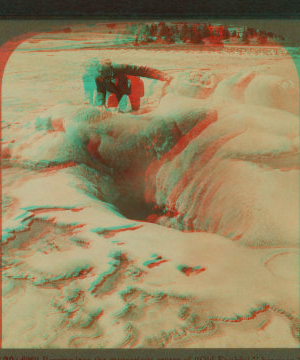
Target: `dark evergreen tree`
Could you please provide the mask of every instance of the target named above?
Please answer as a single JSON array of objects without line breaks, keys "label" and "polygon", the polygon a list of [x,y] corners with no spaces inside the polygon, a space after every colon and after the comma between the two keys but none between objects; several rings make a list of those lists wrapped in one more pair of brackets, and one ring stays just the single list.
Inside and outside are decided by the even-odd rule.
[{"label": "dark evergreen tree", "polygon": [[168,27],[168,32],[167,37],[166,39],[168,43],[175,43],[175,38],[176,38],[174,34],[174,32],[173,34],[169,28]]},{"label": "dark evergreen tree", "polygon": [[264,34],[262,34],[258,36],[258,40],[261,45],[262,45],[266,44],[267,40],[267,36]]},{"label": "dark evergreen tree", "polygon": [[214,28],[213,27],[209,22],[207,26],[208,31],[208,33],[207,31],[208,37],[209,37],[213,35],[213,30]]},{"label": "dark evergreen tree", "polygon": [[195,42],[196,33],[195,32],[195,27],[194,25],[190,25],[189,27],[188,40],[193,43]]},{"label": "dark evergreen tree", "polygon": [[198,26],[196,30],[195,43],[197,44],[201,44],[202,42],[202,30],[200,26]]},{"label": "dark evergreen tree", "polygon": [[153,25],[152,23],[149,30],[149,34],[151,37],[155,37],[157,34],[157,26],[154,22]]},{"label": "dark evergreen tree", "polygon": [[169,37],[170,39],[170,30],[168,26],[169,25],[164,25],[164,27],[162,27],[161,32],[160,38],[162,38],[162,40],[168,40]]},{"label": "dark evergreen tree", "polygon": [[226,25],[223,31],[223,35],[222,33],[223,40],[226,40],[230,38],[230,33],[227,27]]},{"label": "dark evergreen tree", "polygon": [[248,34],[246,30],[245,29],[242,35],[242,39],[243,43],[247,44],[248,42],[249,44]]},{"label": "dark evergreen tree", "polygon": [[266,31],[264,30],[259,30],[258,35],[259,37],[263,37],[266,36]]},{"label": "dark evergreen tree", "polygon": [[247,28],[247,33],[249,37],[253,37],[255,33],[254,29],[252,28]]},{"label": "dark evergreen tree", "polygon": [[180,40],[185,41],[188,39],[189,33],[189,28],[186,23],[181,27],[180,38]]},{"label": "dark evergreen tree", "polygon": [[172,25],[170,28],[170,32],[171,42],[176,42],[178,39],[178,29],[177,25]]},{"label": "dark evergreen tree", "polygon": [[210,31],[207,24],[204,24],[203,31],[203,37],[205,38],[210,37],[211,33],[210,35]]}]

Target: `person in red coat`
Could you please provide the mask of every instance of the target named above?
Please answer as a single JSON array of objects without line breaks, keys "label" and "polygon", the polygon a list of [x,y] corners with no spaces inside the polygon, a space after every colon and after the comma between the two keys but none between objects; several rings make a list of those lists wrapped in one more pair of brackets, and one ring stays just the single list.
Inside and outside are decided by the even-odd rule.
[{"label": "person in red coat", "polygon": [[[139,66],[124,64],[117,64],[112,62],[108,59],[101,62],[101,63],[96,59],[92,59],[88,64],[83,75],[84,88],[85,92],[85,96],[89,104],[99,106],[105,106],[106,102],[106,96],[107,92],[114,94],[118,105],[124,95],[128,95],[132,109],[137,111],[140,107],[140,100],[144,95],[144,84],[141,77],[156,79],[162,81],[166,81],[167,85],[171,82],[172,76],[156,69],[150,68],[146,66]],[[97,93],[94,102],[94,93],[96,89]],[[109,102],[113,102],[112,98]]]}]

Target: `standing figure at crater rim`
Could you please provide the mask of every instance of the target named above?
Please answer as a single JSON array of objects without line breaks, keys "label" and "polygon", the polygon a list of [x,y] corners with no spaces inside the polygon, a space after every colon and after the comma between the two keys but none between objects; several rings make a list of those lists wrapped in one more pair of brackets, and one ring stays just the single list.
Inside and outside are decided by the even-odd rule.
[{"label": "standing figure at crater rim", "polygon": [[[158,80],[166,82],[167,87],[173,79],[173,77],[161,71],[145,66],[139,66],[124,64],[117,64],[108,59],[101,62],[97,59],[91,59],[86,64],[84,73],[82,77],[83,78],[85,97],[88,104],[96,106],[106,106],[106,93],[108,92],[116,96],[117,103],[118,105],[124,95],[128,95],[131,104],[132,110],[139,110],[140,106],[140,98],[144,96],[144,84],[140,77],[144,77]],[[95,90],[97,91],[94,102],[94,94]],[[108,101],[110,103],[111,96]]]}]

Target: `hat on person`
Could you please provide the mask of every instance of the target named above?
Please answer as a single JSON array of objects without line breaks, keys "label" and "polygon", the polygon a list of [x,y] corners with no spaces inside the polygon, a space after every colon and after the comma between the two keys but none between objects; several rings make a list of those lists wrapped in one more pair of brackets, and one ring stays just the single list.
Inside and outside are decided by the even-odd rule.
[{"label": "hat on person", "polygon": [[100,65],[99,70],[104,78],[110,78],[112,76],[113,72],[113,67],[112,63],[110,59],[104,59],[98,64]]}]

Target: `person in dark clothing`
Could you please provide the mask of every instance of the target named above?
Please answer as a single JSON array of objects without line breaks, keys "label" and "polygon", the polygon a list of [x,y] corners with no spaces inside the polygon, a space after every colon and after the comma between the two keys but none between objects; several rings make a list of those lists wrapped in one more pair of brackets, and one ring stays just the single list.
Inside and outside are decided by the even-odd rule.
[{"label": "person in dark clothing", "polygon": [[[133,110],[138,110],[140,106],[140,97],[143,96],[143,83],[140,77],[144,77],[164,81],[166,81],[167,85],[171,82],[172,77],[161,71],[144,66],[139,66],[113,63],[108,59],[100,63],[95,58],[86,68],[83,78],[86,99],[88,100],[88,103],[98,106],[105,106],[106,102],[106,94],[107,92],[115,94],[118,104],[124,95],[128,95]],[[97,92],[94,103],[93,99],[95,88]]]}]

